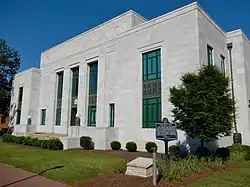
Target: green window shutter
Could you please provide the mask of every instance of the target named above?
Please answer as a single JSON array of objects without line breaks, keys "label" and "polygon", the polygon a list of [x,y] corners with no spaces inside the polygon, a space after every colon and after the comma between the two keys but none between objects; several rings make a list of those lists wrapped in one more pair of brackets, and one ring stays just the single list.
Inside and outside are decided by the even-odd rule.
[{"label": "green window shutter", "polygon": [[41,125],[45,125],[46,115],[46,109],[42,109],[41,112]]},{"label": "green window shutter", "polygon": [[96,126],[96,106],[89,106],[88,111],[88,126]]},{"label": "green window shutter", "polygon": [[146,128],[155,128],[155,123],[160,122],[161,120],[162,115],[161,114],[161,98],[159,97],[157,98],[153,98],[143,99],[143,127]]},{"label": "green window shutter", "polygon": [[77,97],[78,95],[78,88],[79,74],[79,67],[75,67],[77,68],[73,68],[72,71],[72,97]]},{"label": "green window shutter", "polygon": [[160,79],[161,77],[161,49],[159,49],[145,53],[142,54],[143,64],[143,80],[145,81],[149,80]]},{"label": "green window shutter", "polygon": [[115,113],[115,105],[113,102],[112,105],[111,103],[109,107],[110,109],[110,127],[114,127],[114,123]]},{"label": "green window shutter", "polygon": [[56,111],[56,124],[54,125],[60,126],[61,120],[61,108],[57,108]]},{"label": "green window shutter", "polygon": [[89,94],[96,94],[97,92],[98,75],[98,63],[96,62],[92,63],[90,63],[89,66],[90,70],[89,81]]}]

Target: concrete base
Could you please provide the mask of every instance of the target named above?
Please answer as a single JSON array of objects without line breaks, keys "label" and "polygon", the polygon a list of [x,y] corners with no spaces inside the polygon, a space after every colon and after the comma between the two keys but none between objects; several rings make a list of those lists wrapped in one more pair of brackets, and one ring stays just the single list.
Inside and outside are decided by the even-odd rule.
[{"label": "concrete base", "polygon": [[60,139],[63,144],[63,150],[71,149],[75,148],[79,148],[81,147],[80,144],[80,138],[68,137],[60,137]]},{"label": "concrete base", "polygon": [[[153,176],[153,160],[154,159],[148,158],[139,157],[135,159],[127,164],[127,169],[125,173],[127,175],[137,176],[142,177],[149,177]],[[158,176],[158,172],[157,170],[157,174]]]}]

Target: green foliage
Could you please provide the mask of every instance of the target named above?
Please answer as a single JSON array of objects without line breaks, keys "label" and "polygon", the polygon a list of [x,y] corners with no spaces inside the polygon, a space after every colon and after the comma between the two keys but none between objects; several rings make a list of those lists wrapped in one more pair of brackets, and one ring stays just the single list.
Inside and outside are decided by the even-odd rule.
[{"label": "green foliage", "polygon": [[80,139],[80,146],[84,148],[85,150],[89,150],[94,149],[94,144],[91,137],[87,136],[82,136]]},{"label": "green foliage", "polygon": [[112,141],[110,145],[113,151],[114,150],[120,150],[121,148],[121,143],[118,141]]},{"label": "green foliage", "polygon": [[153,148],[155,148],[155,152],[157,152],[157,146],[155,142],[147,142],[145,145],[145,149],[148,151],[146,152],[153,153]]},{"label": "green foliage", "polygon": [[3,142],[8,142],[10,137],[10,134],[9,133],[5,133],[3,136]]},{"label": "green foliage", "polygon": [[201,157],[210,157],[211,155],[211,151],[205,147],[198,147],[196,151],[196,155],[200,158]]},{"label": "green foliage", "polygon": [[31,146],[36,146],[36,141],[38,141],[38,138],[31,138],[30,142],[29,142]]},{"label": "green foliage", "polygon": [[31,145],[31,140],[32,142],[31,137],[25,137],[23,140],[22,144],[25,145]]},{"label": "green foliage", "polygon": [[233,113],[234,102],[232,100],[230,93],[229,85],[229,81],[228,77],[225,77],[216,66],[205,66],[200,69],[198,73],[188,73],[182,76],[181,79],[182,83],[178,87],[174,86],[175,87],[170,88],[170,96],[169,100],[174,106],[172,112],[174,117],[174,121],[179,129],[185,131],[190,138],[198,138],[202,141],[201,146],[203,146],[203,142],[210,142],[217,139],[222,136],[230,135],[232,131],[233,117],[232,113]]},{"label": "green foliage", "polygon": [[130,152],[136,152],[137,148],[137,146],[135,142],[127,142],[126,145],[126,149]]},{"label": "green foliage", "polygon": [[62,150],[63,149],[63,145],[61,141],[58,139],[50,139],[48,142],[48,149],[55,150]]},{"label": "green foliage", "polygon": [[169,150],[170,158],[174,160],[180,158],[180,147],[176,145],[171,145],[169,148]]},{"label": "green foliage", "polygon": [[12,48],[10,48],[5,40],[0,39],[0,104],[0,113],[6,114],[9,108],[10,101],[11,95],[12,81],[16,73],[20,66],[20,57],[17,51]]},{"label": "green foliage", "polygon": [[244,155],[245,160],[250,161],[250,151],[248,151],[250,150],[246,151],[245,156]]},{"label": "green foliage", "polygon": [[41,148],[46,149],[50,148],[49,147],[49,140],[42,140],[41,144]]},{"label": "green foliage", "polygon": [[24,139],[26,138],[23,136],[19,136],[17,138],[16,136],[16,140],[15,143],[20,144],[22,144]]},{"label": "green foliage", "polygon": [[39,139],[35,142],[35,146],[40,147],[42,147],[42,144],[43,140],[39,140]]},{"label": "green foliage", "polygon": [[161,159],[157,162],[157,166],[160,174],[164,179],[169,181],[174,180],[182,180],[182,179],[191,175],[195,173],[203,173],[203,172],[211,170],[211,169],[215,171],[222,168],[227,167],[228,163],[229,164],[235,163],[234,164],[242,162],[244,158],[243,154],[237,154],[233,153],[229,155],[231,156],[226,160],[221,159],[223,158],[215,157],[204,157],[200,158],[196,156],[190,155],[184,159],[172,160],[166,162],[165,159]]},{"label": "green foliage", "polygon": [[6,132],[7,134],[7,130],[9,129],[5,128],[3,129],[1,129],[0,132],[0,136],[3,136]]},{"label": "green foliage", "polygon": [[216,156],[223,159],[224,160],[229,159],[230,155],[230,151],[229,148],[221,147],[223,148],[217,148],[216,152]]}]

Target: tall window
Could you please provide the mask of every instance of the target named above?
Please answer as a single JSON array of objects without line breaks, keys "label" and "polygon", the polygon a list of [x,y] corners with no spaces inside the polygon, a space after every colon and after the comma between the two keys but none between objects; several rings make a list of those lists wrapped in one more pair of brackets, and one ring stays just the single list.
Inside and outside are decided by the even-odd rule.
[{"label": "tall window", "polygon": [[89,64],[89,93],[88,116],[88,126],[96,126],[96,108],[97,92],[98,74],[98,61]]},{"label": "tall window", "polygon": [[143,55],[143,79],[144,81],[148,80],[159,79],[161,78],[161,52],[160,50],[156,50],[151,52],[145,53]]},{"label": "tall window", "polygon": [[1,119],[1,123],[4,124],[6,123],[6,117],[2,116]]},{"label": "tall window", "polygon": [[152,51],[142,54],[143,64],[143,123],[142,127],[147,128],[154,128],[156,123],[160,121],[161,121],[161,112],[162,114],[161,107],[161,51],[162,50],[159,49]]},{"label": "tall window", "polygon": [[46,117],[46,109],[42,109],[41,112],[41,125],[45,125]]},{"label": "tall window", "polygon": [[211,46],[207,45],[207,55],[208,65],[213,65],[213,48]]},{"label": "tall window", "polygon": [[221,56],[221,71],[225,76],[225,57],[221,55],[220,58]]},{"label": "tall window", "polygon": [[23,97],[23,87],[20,87],[19,89],[18,104],[17,111],[17,115],[16,124],[20,124],[21,116],[22,101]]},{"label": "tall window", "polygon": [[114,127],[115,111],[115,105],[116,104],[112,103],[109,105],[110,115],[109,126],[112,127]]},{"label": "tall window", "polygon": [[58,72],[57,75],[57,98],[56,113],[56,121],[55,125],[59,126],[61,122],[61,111],[62,101],[63,85],[63,70],[62,72]]},{"label": "tall window", "polygon": [[75,126],[76,125],[75,121],[76,123],[77,106],[77,102],[76,102],[78,98],[78,91],[79,75],[79,67],[76,67],[71,69],[72,73],[72,86],[71,103],[71,126]]}]

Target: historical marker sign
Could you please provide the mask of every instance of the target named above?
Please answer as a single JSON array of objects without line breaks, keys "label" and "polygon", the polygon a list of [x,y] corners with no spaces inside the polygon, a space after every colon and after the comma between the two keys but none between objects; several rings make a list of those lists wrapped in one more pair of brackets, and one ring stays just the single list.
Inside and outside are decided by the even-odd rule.
[{"label": "historical marker sign", "polygon": [[177,132],[175,124],[170,123],[167,119],[166,117],[161,123],[156,123],[156,139],[164,141],[171,141],[176,140],[178,139]]},{"label": "historical marker sign", "polygon": [[160,123],[156,123],[156,139],[161,140],[165,142],[165,149],[166,161],[168,158],[168,142],[170,141],[177,140],[178,138],[177,132],[175,124],[170,123],[167,118],[163,118],[163,122]]}]

